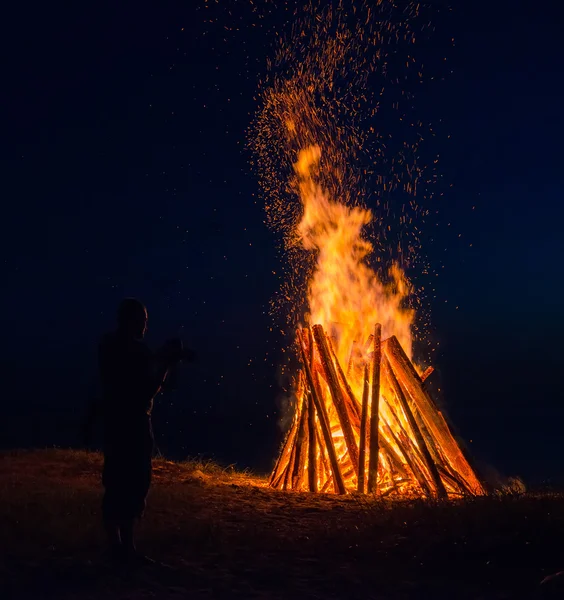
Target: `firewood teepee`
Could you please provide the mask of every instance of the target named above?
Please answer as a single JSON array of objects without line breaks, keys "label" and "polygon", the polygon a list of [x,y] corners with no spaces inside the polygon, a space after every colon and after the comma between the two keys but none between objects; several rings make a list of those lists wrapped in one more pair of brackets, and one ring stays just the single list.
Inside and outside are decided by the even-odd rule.
[{"label": "firewood teepee", "polygon": [[277,489],[345,494],[353,491],[395,495],[407,494],[443,498],[451,496],[480,495],[485,493],[484,488],[452,433],[447,422],[423,386],[425,375],[419,375],[395,336],[381,341],[381,326],[376,324],[375,332],[362,348],[356,343],[347,365],[340,365],[330,337],[326,335],[320,324],[298,331],[297,340],[303,366],[297,381],[295,415],[270,480],[270,485]]}]

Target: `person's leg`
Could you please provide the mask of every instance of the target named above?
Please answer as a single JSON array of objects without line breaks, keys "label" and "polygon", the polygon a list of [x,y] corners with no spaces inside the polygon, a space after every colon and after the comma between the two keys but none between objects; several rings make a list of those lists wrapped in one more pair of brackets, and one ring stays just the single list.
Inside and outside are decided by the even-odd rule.
[{"label": "person's leg", "polygon": [[105,489],[102,504],[102,510],[103,522],[108,542],[110,554],[113,559],[120,559],[123,555],[122,539],[120,528],[119,517],[121,510],[120,475],[117,462],[107,455],[105,457],[103,475],[103,484]]},{"label": "person's leg", "polygon": [[151,457],[147,452],[145,456],[141,453],[130,464],[126,481],[127,483],[127,493],[124,492],[124,510],[119,524],[121,536],[121,542],[124,553],[128,560],[140,564],[149,564],[155,562],[137,552],[135,541],[135,528],[137,523],[143,515],[146,504],[146,498],[151,482]]},{"label": "person's leg", "polygon": [[122,538],[120,528],[118,524],[114,522],[105,520],[104,525],[108,541],[109,548],[112,556],[119,559],[123,553],[123,549]]},{"label": "person's leg", "polygon": [[134,529],[135,519],[128,519],[121,522],[119,527],[121,535],[121,543],[124,551],[126,555],[133,555],[137,552],[135,544],[134,535]]}]

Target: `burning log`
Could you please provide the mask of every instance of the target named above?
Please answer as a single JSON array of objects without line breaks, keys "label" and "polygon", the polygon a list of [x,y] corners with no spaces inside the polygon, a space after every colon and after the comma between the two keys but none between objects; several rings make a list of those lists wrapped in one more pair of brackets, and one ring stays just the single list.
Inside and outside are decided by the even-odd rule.
[{"label": "burning log", "polygon": [[423,373],[421,376],[421,381],[423,382],[434,372],[434,368],[431,366],[429,366]]},{"label": "burning log", "polygon": [[440,473],[442,478],[453,488],[458,490],[461,495],[469,495],[470,493],[469,491],[461,480],[455,476],[443,466],[438,465],[437,467]]},{"label": "burning log", "polygon": [[435,464],[424,440],[408,402],[394,373],[386,359],[387,374],[395,393],[406,416],[418,446],[423,456],[426,465],[432,477],[439,498],[446,498],[447,494]]},{"label": "burning log", "polygon": [[[288,464],[286,469],[284,475],[282,486],[282,490],[287,490],[289,485],[291,486],[292,481],[291,480],[292,475],[295,461],[296,457],[296,444],[294,443],[292,447]],[[296,435],[297,437],[297,430]]]},{"label": "burning log", "polygon": [[344,397],[346,401],[348,410],[353,421],[353,426],[359,427],[361,415],[360,415],[357,401],[348,381],[342,369],[332,343],[329,343],[329,348],[336,367],[336,371],[338,376],[339,384],[345,392]]},{"label": "burning log", "polygon": [[[431,490],[423,473],[415,461],[415,459],[409,451],[408,445],[399,440],[395,435],[389,426],[387,426],[388,432],[399,448],[415,478],[425,495],[428,497],[432,496]],[[404,432],[404,439],[408,439],[406,434]]]},{"label": "burning log", "polygon": [[404,375],[402,379],[406,386],[407,390],[430,432],[436,440],[438,445],[442,448],[449,462],[456,472],[460,473],[470,490],[475,494],[484,494],[485,490],[475,474],[464,454],[452,435],[445,419],[421,384],[421,380],[395,336],[392,336],[387,342],[385,349],[386,354],[394,371],[400,372]]},{"label": "burning log", "polygon": [[307,463],[308,447],[308,406],[306,394],[304,395],[304,399],[302,403],[302,409],[300,417],[300,423],[298,429],[296,441],[296,458],[294,462],[292,477],[292,489],[300,489],[302,484],[305,472],[305,467]]},{"label": "burning log", "polygon": [[331,468],[330,468],[327,451],[326,453],[324,449],[325,448],[320,430],[316,428],[316,434],[317,446],[319,449],[319,459],[318,463],[319,471],[319,479],[320,485],[317,487],[321,487],[321,491],[325,491],[325,483],[331,484],[332,482]]},{"label": "burning log", "polygon": [[318,414],[325,443],[329,456],[335,489],[336,493],[345,494],[346,491],[336,454],[330,430],[329,422],[324,405],[321,399],[318,395],[314,379],[307,358],[304,346],[302,344],[302,354],[304,366],[312,398],[313,398],[315,407]]},{"label": "burning log", "polygon": [[322,366],[340,422],[348,452],[355,471],[358,467],[358,451],[351,424],[350,415],[347,409],[341,388],[338,383],[338,379],[336,373],[330,354],[327,342],[321,325],[314,325],[313,330],[313,334],[320,357]]},{"label": "burning log", "polygon": [[285,474],[288,463],[291,457],[291,453],[293,449],[295,436],[297,430],[296,426],[298,421],[294,418],[292,425],[283,445],[283,449],[276,464],[275,468],[272,473],[269,482],[272,487],[277,488],[281,482],[282,478]]},{"label": "burning log", "polygon": [[[380,443],[382,448],[386,453],[390,462],[390,465],[403,477],[408,477],[408,475],[400,456],[391,443],[384,435],[380,435]],[[381,419],[382,429],[385,430],[387,423]]]},{"label": "burning log", "polygon": [[315,417],[315,409],[313,403],[311,392],[308,395],[308,477],[308,486],[310,492],[317,492],[317,471],[316,467],[317,459],[317,451]]},{"label": "burning log", "polygon": [[369,461],[368,484],[368,492],[375,492],[377,487],[378,454],[379,450],[378,439],[379,417],[380,383],[381,343],[381,324],[375,325],[374,344],[374,349],[372,365],[372,397],[370,417],[370,448]]},{"label": "burning log", "polygon": [[369,373],[368,366],[366,363],[365,367],[361,417],[360,434],[359,465],[358,482],[357,488],[359,492],[364,493],[365,489],[366,450],[367,440],[367,426],[368,410],[369,388]]},{"label": "burning log", "polygon": [[364,345],[362,349],[362,356],[366,355],[368,352],[371,345],[373,344],[374,340],[374,336],[372,333],[368,338]]},{"label": "burning log", "polygon": [[[377,326],[371,340],[375,347],[367,363],[367,353],[356,355],[356,349],[351,354],[351,366],[346,375],[341,368],[337,348],[325,335],[321,326],[314,326],[313,331],[304,329],[298,332],[297,339],[303,363],[302,371],[297,380],[295,416],[270,481],[272,487],[285,490],[334,491],[343,495],[346,491],[375,492],[392,496],[419,492],[426,496],[444,497],[484,493],[482,486],[452,435],[445,420],[423,387],[420,377],[395,338],[381,341],[381,328]],[[364,367],[361,373],[359,356],[364,356]],[[360,395],[362,399],[360,406],[356,400]]]},{"label": "burning log", "polygon": [[353,342],[347,365],[347,370],[346,374],[347,378],[350,375],[352,366],[356,351],[357,343],[358,342],[354,341]]}]

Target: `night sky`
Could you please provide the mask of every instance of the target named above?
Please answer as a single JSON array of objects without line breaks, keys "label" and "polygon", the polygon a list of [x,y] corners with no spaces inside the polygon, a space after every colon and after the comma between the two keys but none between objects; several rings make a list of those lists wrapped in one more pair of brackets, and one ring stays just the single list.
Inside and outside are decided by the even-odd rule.
[{"label": "night sky", "polygon": [[[124,3],[79,3],[63,8],[26,6],[7,17],[9,50],[4,60],[0,242],[2,246],[0,445],[10,447],[79,444],[78,426],[87,402],[97,391],[96,346],[101,334],[112,328],[119,299],[136,295],[149,309],[148,342],[155,345],[176,334],[198,351],[198,363],[179,370],[176,388],[159,397],[154,413],[157,447],[168,456],[200,455],[268,471],[281,441],[279,369],[283,341],[269,312],[269,302],[279,285],[275,236],[264,225],[264,212],[245,146],[247,129],[257,108],[256,92],[277,30],[283,31],[290,14],[283,3],[259,20],[248,2],[193,2]],[[445,81],[422,89],[418,111],[452,136],[440,142],[441,172],[452,187],[441,203],[437,223],[423,232],[424,251],[439,274],[430,304],[436,370],[434,385],[476,457],[507,475],[520,475],[533,483],[549,477],[563,480],[564,437],[562,277],[564,159],[563,8],[560,3],[474,2],[437,15],[438,44],[453,37],[456,45],[429,49],[429,53],[446,52]]]}]

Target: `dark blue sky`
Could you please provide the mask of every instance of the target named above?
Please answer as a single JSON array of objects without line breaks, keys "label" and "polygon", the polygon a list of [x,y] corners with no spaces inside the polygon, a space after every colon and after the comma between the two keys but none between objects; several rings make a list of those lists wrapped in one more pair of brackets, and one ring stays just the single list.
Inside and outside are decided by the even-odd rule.
[{"label": "dark blue sky", "polygon": [[[244,150],[246,129],[257,106],[254,97],[272,39],[267,27],[249,27],[249,3],[223,2],[234,14],[211,7],[219,21],[210,26],[203,2],[107,6],[85,2],[65,9],[24,7],[10,16],[9,59],[3,79],[6,119],[1,147],[2,269],[0,374],[3,380],[1,437],[4,445],[67,444],[77,441],[76,426],[87,399],[95,391],[97,338],[112,325],[116,303],[124,296],[137,295],[149,305],[151,343],[179,334],[199,351],[200,361],[180,374],[176,392],[165,394],[155,413],[158,446],[169,454],[211,454],[222,460],[268,469],[279,444],[276,367],[282,342],[268,314],[268,303],[278,286],[275,239],[263,224],[264,215]],[[564,408],[560,374],[564,367],[562,302],[563,208],[563,9],[558,2],[536,4],[500,1],[462,7],[436,18],[440,36],[455,37],[456,47],[446,49],[451,73],[442,84],[425,88],[418,103],[419,111],[453,136],[439,148],[443,175],[454,186],[442,203],[438,226],[424,231],[426,254],[440,271],[431,305],[434,342],[438,342],[436,383],[456,424],[477,456],[508,474],[521,474],[530,479],[562,474]],[[282,27],[289,13],[281,7],[268,22]],[[236,23],[242,31],[227,32]]]}]

